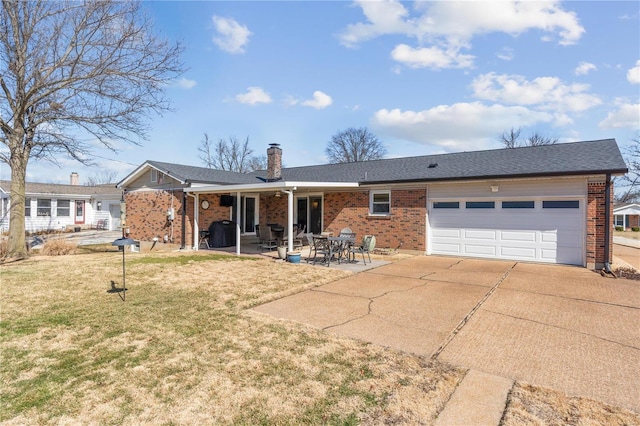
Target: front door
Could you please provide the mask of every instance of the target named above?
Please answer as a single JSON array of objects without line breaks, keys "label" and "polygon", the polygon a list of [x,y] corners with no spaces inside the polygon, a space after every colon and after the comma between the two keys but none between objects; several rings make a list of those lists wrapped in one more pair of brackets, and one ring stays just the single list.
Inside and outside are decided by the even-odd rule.
[{"label": "front door", "polygon": [[81,200],[76,200],[75,203],[75,224],[84,224],[85,222],[85,201]]},{"label": "front door", "polygon": [[317,195],[319,196],[298,197],[296,203],[296,214],[297,222],[300,227],[305,226],[307,232],[315,234],[320,234],[322,231],[322,195]]}]

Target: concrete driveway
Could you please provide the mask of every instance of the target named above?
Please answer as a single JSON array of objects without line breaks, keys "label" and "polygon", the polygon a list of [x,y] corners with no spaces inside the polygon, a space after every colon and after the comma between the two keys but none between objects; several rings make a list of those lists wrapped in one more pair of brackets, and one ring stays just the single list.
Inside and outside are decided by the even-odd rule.
[{"label": "concrete driveway", "polygon": [[468,367],[485,373],[553,388],[571,395],[588,397],[640,412],[640,281],[606,278],[584,268],[433,256],[416,256],[257,307],[256,311],[308,324],[342,336],[354,338]]}]

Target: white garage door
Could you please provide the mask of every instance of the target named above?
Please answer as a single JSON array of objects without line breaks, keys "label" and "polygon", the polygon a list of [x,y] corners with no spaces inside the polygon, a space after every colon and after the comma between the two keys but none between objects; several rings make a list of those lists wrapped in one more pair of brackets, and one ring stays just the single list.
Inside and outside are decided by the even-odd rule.
[{"label": "white garage door", "polygon": [[506,200],[494,199],[470,200],[460,199],[456,200],[430,201],[429,209],[430,241],[430,253],[477,257],[568,264],[583,265],[584,217],[584,199],[579,197],[565,198]]}]

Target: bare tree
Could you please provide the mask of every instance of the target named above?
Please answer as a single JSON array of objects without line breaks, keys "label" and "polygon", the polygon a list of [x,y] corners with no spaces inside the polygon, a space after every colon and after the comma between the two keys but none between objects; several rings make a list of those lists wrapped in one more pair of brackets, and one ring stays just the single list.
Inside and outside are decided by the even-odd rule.
[{"label": "bare tree", "polygon": [[117,172],[110,170],[103,170],[91,176],[87,180],[85,184],[87,186],[93,186],[109,184],[115,183],[117,180]]},{"label": "bare tree", "polygon": [[640,201],[640,133],[632,141],[632,143],[624,150],[625,158],[625,162],[627,163],[628,173],[623,176],[614,178],[614,186],[621,190],[616,196],[616,202],[623,203],[630,203]]},{"label": "bare tree", "polygon": [[215,143],[210,139],[206,133],[197,150],[200,152],[199,157],[206,167],[221,170],[233,171],[243,173],[247,173],[252,171],[266,168],[266,156],[258,156],[252,155],[253,151],[249,146],[249,137],[246,138],[244,142],[239,142],[241,141],[232,135],[228,140],[220,139]]},{"label": "bare tree", "polygon": [[148,113],[167,111],[169,107],[163,91],[183,70],[180,58],[182,47],[157,38],[153,33],[151,22],[142,12],[140,2],[108,0],[80,2],[35,0],[31,1],[3,0],[0,14],[0,141],[9,149],[0,153],[0,159],[8,164],[11,170],[11,209],[7,257],[26,257],[24,211],[26,170],[30,159],[47,159],[55,163],[58,156],[65,156],[90,165],[92,138],[113,150],[112,140],[118,139],[137,144],[139,137],[146,137]]},{"label": "bare tree", "polygon": [[512,128],[508,131],[504,131],[497,139],[503,144],[505,148],[515,148],[523,146],[536,146],[557,144],[558,140],[557,138],[553,138],[547,137],[537,132],[532,133],[530,136],[523,140],[521,138],[521,128],[516,129]]},{"label": "bare tree", "polygon": [[331,140],[328,144],[325,151],[328,157],[330,163],[346,163],[380,159],[388,152],[379,139],[364,127],[362,128],[348,128],[333,135]]}]

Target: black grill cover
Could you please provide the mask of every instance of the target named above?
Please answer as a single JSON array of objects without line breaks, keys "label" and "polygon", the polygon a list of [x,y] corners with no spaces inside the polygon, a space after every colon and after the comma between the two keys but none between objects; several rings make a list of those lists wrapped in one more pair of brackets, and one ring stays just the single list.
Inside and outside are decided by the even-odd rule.
[{"label": "black grill cover", "polygon": [[235,222],[229,221],[216,221],[211,224],[209,228],[209,247],[227,247],[235,245],[236,241],[236,226]]}]

